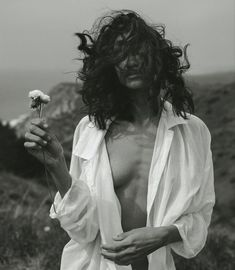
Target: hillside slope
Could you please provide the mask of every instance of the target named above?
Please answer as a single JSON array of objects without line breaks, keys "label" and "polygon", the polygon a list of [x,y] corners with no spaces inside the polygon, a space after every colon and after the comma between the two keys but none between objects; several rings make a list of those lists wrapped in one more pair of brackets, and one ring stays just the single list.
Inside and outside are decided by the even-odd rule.
[{"label": "hillside slope", "polygon": [[[66,83],[61,83],[56,86],[52,88],[49,94],[51,98],[51,102],[43,109],[43,117],[46,118],[49,125],[58,139],[61,143],[64,149],[67,161],[69,161],[71,153],[72,141],[73,134],[76,126],[80,120],[84,116],[83,109],[83,103],[80,97],[77,92],[80,88],[82,84]],[[29,115],[25,117],[14,127],[18,136],[23,138],[25,133],[28,128],[31,119],[38,117],[37,111],[32,111]]]},{"label": "hillside slope", "polygon": [[235,169],[234,165],[235,159],[235,109],[234,105],[235,95],[235,82],[222,86],[217,86],[211,87],[207,86],[193,89],[195,94],[196,114],[207,124],[212,136],[212,148],[214,164],[215,179],[215,183],[217,199],[216,210],[218,210],[222,219],[226,219],[226,221],[235,223],[235,219],[234,215],[235,211],[235,200],[234,196],[235,192]]}]

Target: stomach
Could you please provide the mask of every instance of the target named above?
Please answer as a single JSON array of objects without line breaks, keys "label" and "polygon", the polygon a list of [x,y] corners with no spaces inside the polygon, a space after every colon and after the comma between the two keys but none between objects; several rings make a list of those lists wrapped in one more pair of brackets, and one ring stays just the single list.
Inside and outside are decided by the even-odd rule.
[{"label": "stomach", "polygon": [[[142,197],[126,197],[124,192],[118,192],[120,193],[116,195],[118,196],[121,207],[121,221],[122,227],[124,232],[130,231],[130,230],[139,228],[147,226],[146,225],[147,216],[146,205],[146,200]],[[147,256],[143,257],[142,257],[131,264],[132,270],[148,270],[148,261]]]},{"label": "stomach", "polygon": [[[147,217],[147,185],[144,184],[145,181],[137,179],[133,179],[125,185],[123,185],[115,189],[116,194],[121,206],[121,220],[122,228],[124,232],[143,227],[146,227]],[[137,260],[131,265],[133,270],[148,270],[148,260],[146,255]]]},{"label": "stomach", "polygon": [[116,194],[119,200],[121,207],[121,217],[122,227],[124,232],[137,228],[144,227],[146,226],[147,214],[147,192],[146,192],[142,189],[136,189],[136,187],[132,188],[131,187],[127,188],[121,187],[116,190]]}]

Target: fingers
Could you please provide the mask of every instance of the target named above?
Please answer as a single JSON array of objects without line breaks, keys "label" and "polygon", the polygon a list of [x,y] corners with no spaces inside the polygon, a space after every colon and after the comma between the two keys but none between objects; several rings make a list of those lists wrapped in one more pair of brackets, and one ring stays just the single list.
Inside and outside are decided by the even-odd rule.
[{"label": "fingers", "polygon": [[24,145],[28,150],[37,150],[42,149],[42,146],[41,146],[34,142],[25,142]]},{"label": "fingers", "polygon": [[130,263],[133,259],[136,254],[136,253],[133,247],[131,247],[119,252],[110,252],[106,250],[102,250],[101,253],[105,258],[115,262],[117,264],[122,265],[126,265],[130,264]]},{"label": "fingers", "polygon": [[115,262],[116,264],[121,265],[128,265],[132,263],[136,262],[156,250],[155,248],[145,248],[141,250],[140,248],[140,250],[133,246],[132,246],[118,252],[113,252],[105,250],[102,250],[101,253],[104,257],[105,258]]},{"label": "fingers", "polygon": [[49,141],[51,140],[51,138],[48,133],[49,132],[47,132],[39,127],[33,124],[31,124],[31,126],[29,128],[30,133],[31,133],[40,137],[44,140]]},{"label": "fingers", "polygon": [[49,135],[47,130],[48,128],[48,124],[47,124],[45,119],[41,118],[35,118],[31,120],[31,124],[29,127],[29,131],[25,133],[25,138],[26,142],[24,145],[26,148],[31,149],[40,149],[40,147],[44,147],[48,145],[48,144],[51,140],[51,136]]},{"label": "fingers", "polygon": [[41,128],[41,129],[45,129],[44,130],[48,128],[48,124],[46,123],[46,119],[42,118],[35,118],[31,120],[31,124],[32,124]]},{"label": "fingers", "polygon": [[125,240],[121,241],[111,244],[103,244],[101,247],[106,250],[109,251],[113,252],[123,250],[125,248],[129,247],[131,243],[127,240],[123,239]]},{"label": "fingers", "polygon": [[117,241],[121,241],[122,240],[128,236],[129,236],[129,232],[124,232],[126,233],[122,233],[118,235],[113,237],[113,240]]},{"label": "fingers", "polygon": [[[36,135],[32,134],[28,132],[26,132],[25,137],[25,139],[29,142],[33,142],[38,144],[43,147],[45,147],[48,143],[48,142],[44,140],[40,137]],[[29,145],[32,146],[32,144]]]}]

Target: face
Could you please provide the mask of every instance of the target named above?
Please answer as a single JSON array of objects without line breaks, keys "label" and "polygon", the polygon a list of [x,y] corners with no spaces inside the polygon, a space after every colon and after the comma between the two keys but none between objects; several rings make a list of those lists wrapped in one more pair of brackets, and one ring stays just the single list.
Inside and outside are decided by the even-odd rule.
[{"label": "face", "polygon": [[[143,63],[143,57],[144,49],[140,48],[137,54],[133,55],[135,54],[127,55],[129,56],[117,65],[115,67],[116,73],[118,77],[121,84],[130,89],[144,89],[148,88],[152,80],[151,69],[152,71],[152,64],[151,59],[149,59],[148,64],[148,65],[145,69],[144,73],[141,69],[141,67]],[[120,36],[116,39],[115,43],[114,48],[118,50],[118,48],[120,45],[122,41],[122,37]]]}]

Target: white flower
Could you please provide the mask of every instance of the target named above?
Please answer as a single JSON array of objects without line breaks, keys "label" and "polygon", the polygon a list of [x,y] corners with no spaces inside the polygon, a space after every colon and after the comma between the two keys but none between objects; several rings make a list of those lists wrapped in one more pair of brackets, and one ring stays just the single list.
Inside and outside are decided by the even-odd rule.
[{"label": "white flower", "polygon": [[38,99],[39,101],[40,102],[46,104],[50,102],[50,96],[49,96],[45,94],[40,90],[32,90],[31,92],[30,90],[28,97],[33,99],[34,100]]}]

